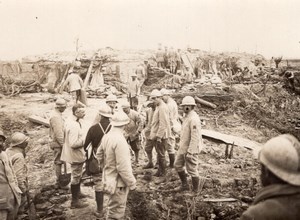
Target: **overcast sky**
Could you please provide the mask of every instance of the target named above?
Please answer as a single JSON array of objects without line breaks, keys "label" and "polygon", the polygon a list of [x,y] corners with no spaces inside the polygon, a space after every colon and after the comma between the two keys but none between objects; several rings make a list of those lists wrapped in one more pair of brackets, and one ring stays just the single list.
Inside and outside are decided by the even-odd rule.
[{"label": "overcast sky", "polygon": [[75,43],[77,36],[79,40],[80,50],[96,49],[108,46],[118,49],[157,49],[158,43],[176,48],[184,48],[189,47],[221,52],[225,51],[259,53],[269,58],[273,56],[295,57],[300,58],[300,1],[294,0],[152,0],[47,0],[0,0],[0,60],[18,58],[27,55],[61,51],[75,51]]}]

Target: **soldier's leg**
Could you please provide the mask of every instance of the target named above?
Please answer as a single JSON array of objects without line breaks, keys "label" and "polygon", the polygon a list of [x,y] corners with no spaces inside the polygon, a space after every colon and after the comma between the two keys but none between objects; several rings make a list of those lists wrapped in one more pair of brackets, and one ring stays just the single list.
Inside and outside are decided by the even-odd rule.
[{"label": "soldier's leg", "polygon": [[113,195],[110,196],[107,206],[107,220],[120,219],[121,219],[124,217],[128,193],[129,192],[129,188],[128,187],[124,187],[120,188],[118,187],[117,186],[116,191]]},{"label": "soldier's leg", "polygon": [[172,135],[168,138],[167,143],[167,151],[169,156],[169,160],[170,164],[169,163],[170,168],[173,168],[174,167],[175,155],[175,146],[176,140],[175,142],[175,137],[176,136]]},{"label": "soldier's leg", "polygon": [[138,163],[139,157],[139,152],[140,148],[138,144],[138,139],[135,140],[131,141],[130,140],[130,145],[135,154],[135,162]]},{"label": "soldier's leg", "polygon": [[56,180],[57,185],[59,186],[59,178],[62,173],[61,170],[63,162],[63,161],[60,160],[61,156],[61,154],[62,148],[53,148],[54,156],[54,164],[55,168]]},{"label": "soldier's leg", "polygon": [[187,183],[187,178],[185,170],[185,154],[177,154],[174,166],[177,172],[178,172],[178,177],[179,175],[182,185],[178,188],[181,190],[189,190],[188,181]]},{"label": "soldier's leg", "polygon": [[82,173],[83,163],[72,163],[71,166],[71,193],[72,195],[71,208],[82,208],[87,206],[89,205],[80,201],[79,202],[80,192],[80,182],[82,175]]},{"label": "soldier's leg", "polygon": [[103,210],[104,194],[103,189],[102,174],[100,173],[92,176],[94,184],[95,194],[96,205],[97,207],[95,214],[97,218],[100,218],[104,216]]},{"label": "soldier's leg", "polygon": [[147,169],[152,168],[154,167],[152,159],[153,157],[152,151],[153,151],[154,144],[152,140],[148,139],[146,139],[145,150],[147,154],[148,160],[148,164],[142,168]]},{"label": "soldier's leg", "polygon": [[196,192],[198,192],[199,186],[199,181],[198,164],[198,154],[189,154],[189,155],[186,159],[186,165],[187,171],[192,178],[193,191]]},{"label": "soldier's leg", "polygon": [[167,139],[162,139],[161,142],[156,141],[156,149],[158,157],[159,167],[158,172],[154,175],[159,176],[164,176],[165,174],[165,156],[167,141]]}]

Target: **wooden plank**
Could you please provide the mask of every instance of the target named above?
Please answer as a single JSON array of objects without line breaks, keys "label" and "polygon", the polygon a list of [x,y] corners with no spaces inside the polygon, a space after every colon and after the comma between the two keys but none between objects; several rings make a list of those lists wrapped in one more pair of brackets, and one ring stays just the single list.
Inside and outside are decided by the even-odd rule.
[{"label": "wooden plank", "polygon": [[227,144],[233,144],[239,146],[244,147],[248,149],[255,150],[261,147],[263,145],[257,142],[253,141],[252,141],[248,139],[235,136],[231,135],[224,134],[216,131],[204,129],[201,130],[203,138],[209,138],[226,143]]},{"label": "wooden plank", "polygon": [[237,200],[238,199],[230,198],[224,198],[220,199],[205,199],[202,201],[207,202],[236,202]]},{"label": "wooden plank", "polygon": [[209,107],[214,109],[218,107],[214,104],[210,102],[204,100],[196,96],[194,97],[195,99],[195,101],[201,104]]},{"label": "wooden plank", "polygon": [[184,92],[182,93],[174,93],[170,95],[173,98],[184,98],[186,96],[191,96],[193,97],[198,96],[196,97],[201,98],[206,100],[210,100],[221,101],[219,100],[226,101],[232,101],[234,100],[234,96],[230,94],[225,94],[209,93],[211,94],[206,93],[192,92]]},{"label": "wooden plank", "polygon": [[182,53],[181,58],[185,66],[189,67],[189,68],[192,72],[193,68],[193,67],[188,56],[188,54],[183,54]]},{"label": "wooden plank", "polygon": [[87,87],[89,80],[89,79],[91,75],[92,70],[93,68],[94,60],[92,60],[89,67],[87,74],[84,81],[83,89],[85,89]]},{"label": "wooden plank", "polygon": [[31,116],[30,115],[28,119],[30,119],[28,120],[34,123],[40,124],[46,126],[46,127],[50,127],[49,120],[41,117],[40,116],[32,115]]}]

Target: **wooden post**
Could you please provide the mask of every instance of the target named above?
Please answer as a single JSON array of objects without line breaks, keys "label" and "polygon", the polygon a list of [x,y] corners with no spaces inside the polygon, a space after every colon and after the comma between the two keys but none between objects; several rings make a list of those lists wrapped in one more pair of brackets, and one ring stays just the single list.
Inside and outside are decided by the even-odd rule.
[{"label": "wooden post", "polygon": [[87,86],[89,81],[89,77],[90,79],[92,68],[93,70],[94,59],[92,59],[90,65],[86,76],[84,82],[83,88],[84,90]]},{"label": "wooden post", "polygon": [[204,100],[196,96],[195,97],[195,101],[199,103],[214,109],[218,107],[214,104],[210,102]]}]

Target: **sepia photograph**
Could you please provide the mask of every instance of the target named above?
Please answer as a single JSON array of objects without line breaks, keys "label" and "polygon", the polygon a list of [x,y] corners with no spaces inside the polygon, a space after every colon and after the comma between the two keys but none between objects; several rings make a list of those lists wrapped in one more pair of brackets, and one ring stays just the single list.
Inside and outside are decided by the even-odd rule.
[{"label": "sepia photograph", "polygon": [[25,0],[0,0],[0,220],[227,220],[300,220],[300,2],[296,0]]}]

